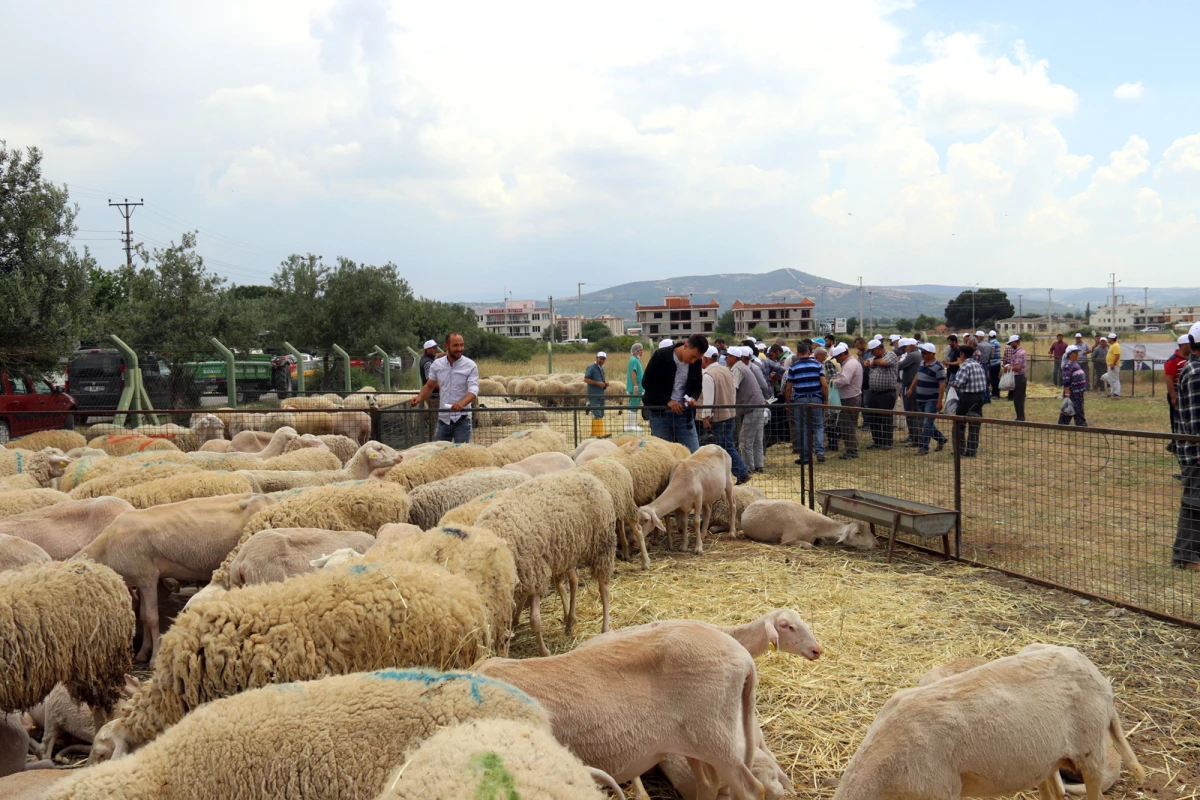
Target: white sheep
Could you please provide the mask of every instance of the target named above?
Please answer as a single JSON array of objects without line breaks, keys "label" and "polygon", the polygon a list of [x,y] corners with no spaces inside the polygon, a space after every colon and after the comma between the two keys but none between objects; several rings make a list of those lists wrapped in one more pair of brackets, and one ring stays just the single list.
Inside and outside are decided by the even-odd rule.
[{"label": "white sheep", "polygon": [[538,428],[520,431],[502,439],[489,446],[488,450],[497,466],[519,461],[537,453],[550,452],[569,453],[565,437],[562,433],[553,430],[545,425]]},{"label": "white sheep", "polygon": [[621,549],[622,560],[629,560],[629,543],[632,538],[640,548],[643,569],[649,569],[649,559],[645,538],[637,521],[638,509],[634,499],[635,493],[632,476],[623,464],[613,459],[597,458],[578,466],[580,470],[596,476],[606,487],[613,502],[618,538]]},{"label": "white sheep", "polygon": [[143,643],[135,660],[146,661],[157,654],[160,644],[157,589],[161,578],[172,578],[182,581],[206,580],[238,540],[247,521],[276,502],[266,495],[239,494],[190,500],[122,513],[94,540],[80,551],[80,557],[109,566],[140,593],[139,619],[143,627]]},{"label": "white sheep", "polygon": [[[188,473],[196,474],[202,471],[200,467],[183,463],[165,462],[140,463],[131,461],[103,474],[98,475],[74,487],[69,494],[72,499],[79,500],[96,498],[107,495],[114,495],[119,491],[173,476]],[[111,462],[122,462],[125,458],[111,458]]]},{"label": "white sheep", "polygon": [[243,587],[192,605],[164,635],[153,673],[117,718],[98,732],[92,753],[93,762],[120,757],[153,739],[202,704],[260,686],[388,667],[464,668],[474,663],[486,645],[487,612],[478,592],[468,579],[427,563],[385,561],[312,571],[278,582]]},{"label": "white sheep", "polygon": [[71,499],[69,495],[58,490],[45,488],[34,488],[0,493],[0,520],[59,503],[65,502]]},{"label": "white sheep", "polygon": [[672,471],[677,461],[673,452],[660,440],[654,439],[631,440],[623,443],[618,441],[618,449],[602,457],[616,460],[628,469],[633,479],[635,491],[635,501],[639,507],[648,504],[656,498],[666,489]]},{"label": "white sheep", "polygon": [[751,486],[735,486],[734,491],[735,513],[733,520],[730,519],[729,508],[724,498],[719,499],[713,506],[711,510],[709,532],[727,532],[734,534],[741,529],[741,518],[744,511],[749,505],[759,500],[765,499],[765,494],[761,489]]},{"label": "white sheep", "polygon": [[858,522],[843,523],[825,516],[796,501],[784,500],[756,500],[742,511],[741,528],[748,539],[769,544],[795,545],[801,548],[810,548],[820,542],[830,542],[864,550],[874,549],[879,545],[864,523]]},{"label": "white sheep", "polygon": [[519,687],[541,702],[552,715],[554,737],[589,766],[608,772],[618,783],[633,780],[657,763],[664,754],[674,753],[703,763],[701,797],[715,796],[717,779],[729,786],[734,800],[762,800],[763,786],[749,769],[755,757],[758,728],[754,707],[757,678],[753,658],[736,640],[706,624],[678,620],[608,639],[594,647],[580,648],[557,656],[519,660],[492,658],[480,665],[477,671]]},{"label": "white sheep", "polygon": [[559,452],[545,452],[534,454],[516,462],[511,462],[503,465],[502,469],[521,473],[533,477],[575,467],[576,463],[569,455]]},{"label": "white sheep", "polygon": [[73,430],[42,430],[8,442],[7,449],[21,449],[34,452],[49,448],[56,449],[65,452],[84,446],[87,442],[83,435]]},{"label": "white sheep", "polygon": [[27,564],[51,561],[50,557],[45,550],[33,543],[21,538],[5,534],[0,534],[0,572],[17,569]]},{"label": "white sheep", "polygon": [[[609,583],[612,574],[616,540],[616,520],[612,499],[603,483],[593,475],[579,470],[568,470],[540,476],[509,490],[480,514],[476,526],[489,529],[509,544],[515,557],[519,584],[515,593],[518,615],[527,602],[530,609],[530,623],[542,654],[549,654],[541,632],[540,601],[557,576],[570,576],[573,596],[577,580],[576,568],[580,563],[588,566],[597,582],[602,602],[602,630],[609,630]],[[573,601],[565,616],[568,634],[574,621]],[[501,652],[506,654],[508,646],[502,645]]]},{"label": "white sheep", "polygon": [[238,548],[229,568],[230,588],[284,580],[289,577],[311,571],[310,563],[313,559],[341,548],[348,548],[358,553],[364,553],[375,544],[375,536],[359,531],[331,531],[309,528],[282,528],[264,530],[252,535]]},{"label": "white sheep", "polygon": [[6,534],[27,540],[45,550],[53,560],[62,561],[72,557],[89,544],[118,516],[134,509],[128,502],[114,497],[102,497],[88,500],[72,500],[52,505],[0,520],[0,534]]},{"label": "white sheep", "polygon": [[1112,687],[1093,663],[1073,648],[1034,643],[1018,653],[920,687],[901,690],[886,702],[842,774],[834,799],[857,798],[917,797],[941,800],[1014,794],[1037,786],[1043,798],[1060,797],[1058,770],[1072,763],[1082,774],[1089,798],[1098,799],[1106,767],[1107,742],[1111,739],[1139,783],[1146,775],[1128,743],[1115,710]]},{"label": "white sheep", "polygon": [[[678,527],[682,532],[682,549],[687,551],[689,531],[689,514],[695,513],[696,541],[695,554],[703,554],[703,537],[708,531],[712,505],[723,496],[729,507],[734,507],[732,466],[729,454],[718,445],[704,445],[688,458],[677,463],[671,473],[668,486],[659,497],[638,509],[638,523],[644,536],[653,530],[668,531],[661,518],[673,512]],[[673,546],[668,532],[668,547]]]},{"label": "white sheep", "polygon": [[[60,736],[66,735],[87,744],[86,750],[90,750],[90,745],[95,736],[97,716],[87,704],[72,698],[65,685],[60,683],[50,693],[43,702],[28,711],[28,717],[42,732],[40,743],[33,749],[39,758],[51,759]],[[139,687],[138,679],[127,674],[121,690],[122,701],[113,709],[119,708],[122,702],[132,697]],[[99,714],[104,725],[115,715],[111,712]]]},{"label": "white sheep", "polygon": [[400,456],[393,448],[376,441],[369,441],[356,449],[355,454],[339,469],[327,469],[319,471],[287,470],[239,470],[238,474],[247,478],[256,491],[269,492],[348,481],[367,480],[377,470],[386,470],[400,461]]},{"label": "white sheep", "polygon": [[489,449],[474,444],[460,444],[421,453],[411,458],[404,456],[404,460],[386,472],[385,481],[399,485],[409,490],[421,485],[473,470],[497,465]]},{"label": "white sheep", "polygon": [[608,774],[587,768],[569,751],[556,741],[547,726],[504,719],[482,719],[443,729],[406,756],[402,765],[390,776],[385,789],[375,800],[426,800],[437,798],[477,796],[500,776],[509,796],[561,800],[601,800],[605,797],[595,784],[601,782],[623,798],[623,793]]},{"label": "white sheep", "polygon": [[346,675],[256,689],[215,701],[195,710],[135,755],[79,771],[49,792],[46,800],[99,800],[160,797],[168,786],[171,795],[200,800],[335,800],[373,797],[385,789],[388,772],[404,759],[405,753],[443,726],[483,717],[514,719],[547,726],[546,711],[521,691],[484,676],[410,669],[393,669]]},{"label": "white sheep", "polygon": [[111,456],[123,456],[156,451],[181,453],[180,448],[169,440],[128,433],[115,433],[96,436],[87,442],[88,447],[103,450]]},{"label": "white sheep", "polygon": [[417,486],[410,491],[411,508],[408,520],[422,529],[434,528],[447,512],[484,494],[513,487],[528,480],[528,476],[513,471],[488,468],[463,473]]},{"label": "white sheep", "polygon": [[60,479],[59,490],[70,493],[86,482],[114,472],[126,470],[133,466],[168,463],[182,463],[187,461],[187,455],[177,450],[172,451],[155,451],[116,457],[107,455],[99,456],[84,456],[71,466]]},{"label": "white sheep", "polygon": [[53,447],[36,452],[17,449],[6,449],[0,452],[0,491],[50,488],[53,480],[62,476],[67,468],[74,462],[61,451]]},{"label": "white sheep", "polygon": [[617,445],[609,439],[584,439],[572,454],[572,458],[577,465],[581,465],[618,449]]}]

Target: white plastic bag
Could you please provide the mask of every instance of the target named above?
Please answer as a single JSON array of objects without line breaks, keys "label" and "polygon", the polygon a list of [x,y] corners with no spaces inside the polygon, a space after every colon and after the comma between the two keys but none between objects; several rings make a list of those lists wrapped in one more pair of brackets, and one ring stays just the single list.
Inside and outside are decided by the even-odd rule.
[{"label": "white plastic bag", "polygon": [[946,392],[943,403],[943,414],[952,416],[956,414],[959,400],[958,394],[956,388],[951,385]]},{"label": "white plastic bag", "polygon": [[1062,415],[1070,417],[1075,415],[1075,409],[1072,400],[1068,397],[1064,397],[1060,408],[1060,412]]},{"label": "white plastic bag", "polygon": [[999,381],[999,391],[1010,391],[1015,389],[1015,374],[1011,371],[1004,372]]}]

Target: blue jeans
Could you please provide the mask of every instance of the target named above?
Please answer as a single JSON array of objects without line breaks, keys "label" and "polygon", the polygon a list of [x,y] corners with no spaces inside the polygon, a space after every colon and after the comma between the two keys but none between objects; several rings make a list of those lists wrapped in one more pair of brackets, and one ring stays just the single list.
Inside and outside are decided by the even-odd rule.
[{"label": "blue jeans", "polygon": [[[927,451],[930,439],[944,443],[948,438],[938,430],[933,417],[919,419],[921,424],[918,440],[918,451]],[[937,399],[917,401],[917,411],[924,413],[935,414],[937,410]]]},{"label": "blue jeans", "polygon": [[734,445],[734,431],[736,423],[736,417],[724,421],[711,423],[711,428],[717,443],[730,455],[732,462],[731,472],[738,479],[748,479],[750,474],[738,450]]},{"label": "blue jeans", "polygon": [[805,409],[808,408],[808,415],[812,422],[813,444],[813,454],[824,458],[825,452],[825,430],[824,419],[825,409],[817,407],[812,407],[808,404],[818,404],[823,402],[823,396],[819,394],[794,396],[792,402],[799,404],[793,410],[796,433],[796,438],[795,442],[801,459],[806,461],[808,457],[808,446],[807,442],[808,430],[806,420]]},{"label": "blue jeans", "polygon": [[694,424],[694,411],[688,410],[681,414],[676,414],[669,410],[648,410],[651,433],[654,437],[684,445],[693,454],[699,447],[698,437]]},{"label": "blue jeans", "polygon": [[457,444],[470,443],[472,428],[471,417],[465,416],[454,422],[438,421],[437,428],[434,441],[451,441]]}]

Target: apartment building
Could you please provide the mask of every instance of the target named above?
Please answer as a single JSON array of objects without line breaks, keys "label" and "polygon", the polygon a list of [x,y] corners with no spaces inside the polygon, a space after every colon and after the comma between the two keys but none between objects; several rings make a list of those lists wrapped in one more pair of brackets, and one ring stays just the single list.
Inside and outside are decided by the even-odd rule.
[{"label": "apartment building", "polygon": [[1072,333],[1082,327],[1082,321],[1059,316],[1049,318],[1043,315],[1039,317],[1015,317],[997,320],[994,327],[1002,339],[1013,334],[1060,333]]},{"label": "apartment building", "polygon": [[582,326],[589,322],[599,322],[605,325],[613,336],[623,336],[626,332],[625,319],[604,315],[592,318],[588,318],[556,316],[555,322],[559,328],[561,338],[565,340],[582,338]]},{"label": "apartment building", "polygon": [[635,310],[636,320],[644,335],[656,342],[666,338],[674,340],[687,337],[695,333],[711,335],[715,328],[719,315],[719,303],[715,300],[711,300],[706,303],[694,304],[689,296],[666,296],[663,305],[643,306],[635,302]]},{"label": "apartment building", "polygon": [[1117,303],[1115,314],[1112,305],[1100,307],[1092,314],[1089,321],[1092,328],[1108,330],[1137,330],[1149,326],[1167,327],[1172,321],[1167,309],[1157,309],[1137,304]]},{"label": "apartment building", "polygon": [[535,300],[508,300],[500,307],[476,309],[477,326],[492,333],[511,338],[526,338],[539,339],[543,337],[544,331],[553,324],[550,308],[538,306]]},{"label": "apartment building", "polygon": [[760,326],[767,331],[769,338],[782,337],[786,339],[797,339],[811,337],[816,330],[816,321],[814,317],[815,302],[808,298],[788,303],[758,303],[748,304],[738,300],[733,303],[735,339],[742,340],[755,328]]}]

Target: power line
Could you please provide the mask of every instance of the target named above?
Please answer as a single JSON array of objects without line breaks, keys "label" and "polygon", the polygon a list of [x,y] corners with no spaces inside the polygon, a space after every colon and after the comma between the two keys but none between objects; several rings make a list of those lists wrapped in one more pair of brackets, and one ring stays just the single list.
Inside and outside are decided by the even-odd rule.
[{"label": "power line", "polygon": [[124,242],[127,259],[127,266],[132,268],[132,232],[130,226],[130,219],[134,209],[145,204],[140,198],[138,202],[130,202],[127,198],[122,202],[118,203],[108,200],[108,206],[118,208],[125,221],[125,227]]}]

